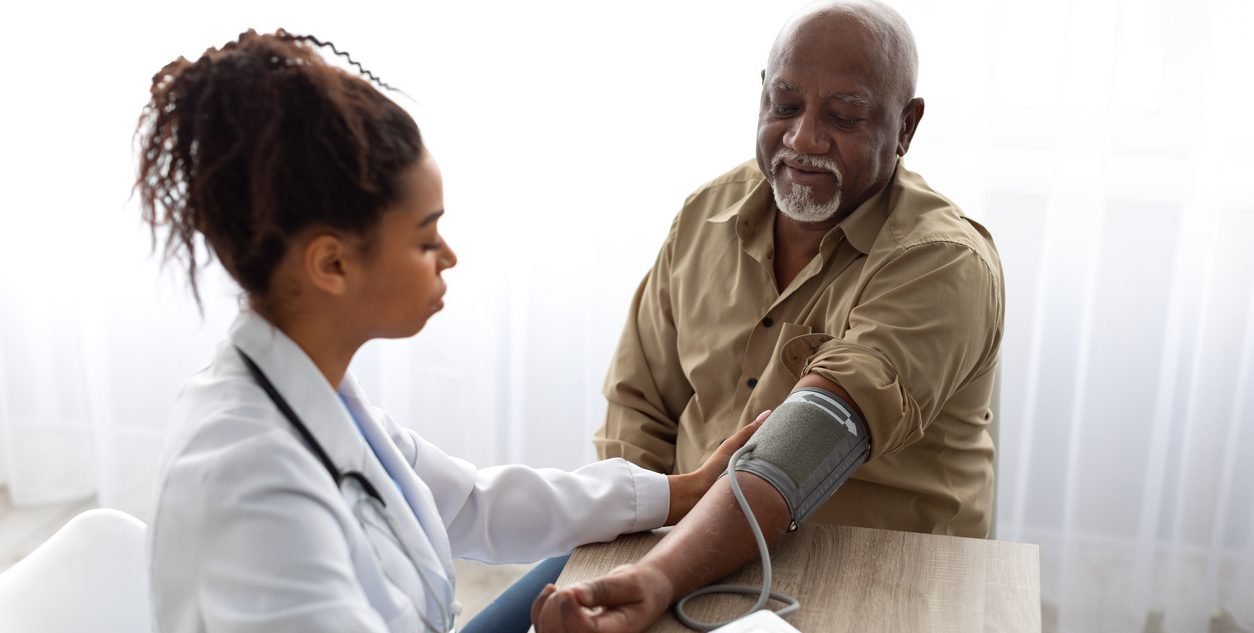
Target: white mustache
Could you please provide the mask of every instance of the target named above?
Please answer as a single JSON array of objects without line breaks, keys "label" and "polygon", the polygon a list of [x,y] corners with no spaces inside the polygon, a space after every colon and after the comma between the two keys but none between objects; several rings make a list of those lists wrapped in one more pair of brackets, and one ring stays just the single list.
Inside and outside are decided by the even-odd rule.
[{"label": "white mustache", "polygon": [[842,184],[843,179],[839,169],[835,162],[828,158],[820,156],[803,155],[787,148],[781,148],[772,159],[771,168],[773,179],[785,160],[790,160],[796,163],[829,171],[836,177],[838,187]]}]

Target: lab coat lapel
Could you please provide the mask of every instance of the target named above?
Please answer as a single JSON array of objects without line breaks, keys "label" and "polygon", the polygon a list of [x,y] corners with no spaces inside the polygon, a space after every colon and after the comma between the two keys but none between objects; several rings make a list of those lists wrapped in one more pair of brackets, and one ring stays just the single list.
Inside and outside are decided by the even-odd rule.
[{"label": "lab coat lapel", "polygon": [[395,475],[395,482],[403,492],[402,505],[408,500],[411,504],[399,506],[404,512],[395,512],[390,500],[387,507],[401,529],[416,530],[421,534],[403,534],[399,536],[410,538],[417,536],[429,542],[437,561],[449,583],[450,590],[454,583],[455,575],[447,532],[430,488],[419,478],[389,435],[385,426],[364,404],[367,400],[353,377],[349,374],[340,388],[361,424],[363,434],[367,436],[371,445],[378,447],[377,462],[369,465],[378,466],[382,477],[387,481],[389,471]]}]

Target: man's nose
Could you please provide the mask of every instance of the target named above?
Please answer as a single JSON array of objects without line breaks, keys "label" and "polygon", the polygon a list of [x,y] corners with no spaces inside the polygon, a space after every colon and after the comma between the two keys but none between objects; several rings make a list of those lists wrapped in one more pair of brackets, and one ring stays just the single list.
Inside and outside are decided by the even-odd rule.
[{"label": "man's nose", "polygon": [[819,119],[818,115],[804,113],[794,119],[784,138],[785,145],[799,154],[808,155],[825,155],[831,150],[832,140],[825,127]]}]

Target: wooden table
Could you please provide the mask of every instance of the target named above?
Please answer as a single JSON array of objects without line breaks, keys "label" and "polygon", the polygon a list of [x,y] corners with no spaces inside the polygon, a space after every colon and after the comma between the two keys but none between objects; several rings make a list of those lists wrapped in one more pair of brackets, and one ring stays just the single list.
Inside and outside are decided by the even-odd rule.
[{"label": "wooden table", "polygon": [[[802,608],[786,619],[804,633],[833,632],[1025,632],[1040,633],[1039,551],[1036,545],[821,524],[807,524],[779,541],[773,552],[773,590],[799,598]],[[617,565],[637,560],[660,540],[665,532],[661,531],[624,536],[610,543],[584,546],[576,549],[556,584],[562,586],[601,576]],[[689,603],[689,614],[700,621],[725,620],[751,606],[753,598],[723,594],[695,599]],[[729,577],[728,582],[759,587],[762,566],[756,561]],[[690,631],[668,613],[649,630],[658,633]]]}]

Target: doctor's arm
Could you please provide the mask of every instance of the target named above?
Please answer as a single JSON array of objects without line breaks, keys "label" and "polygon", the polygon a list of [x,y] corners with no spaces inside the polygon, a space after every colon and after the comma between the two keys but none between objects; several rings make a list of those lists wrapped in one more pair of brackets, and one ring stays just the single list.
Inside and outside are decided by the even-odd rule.
[{"label": "doctor's arm", "polygon": [[586,543],[611,540],[621,534],[652,529],[678,521],[697,503],[726,467],[731,455],[745,443],[770,412],[726,439],[702,467],[689,474],[665,476],[618,459],[598,461],[572,471],[516,465],[505,465],[478,469],[468,462],[448,455],[415,433],[401,428],[379,411],[379,417],[416,473],[429,487],[446,528],[453,556],[491,563],[528,562],[566,552]]}]

